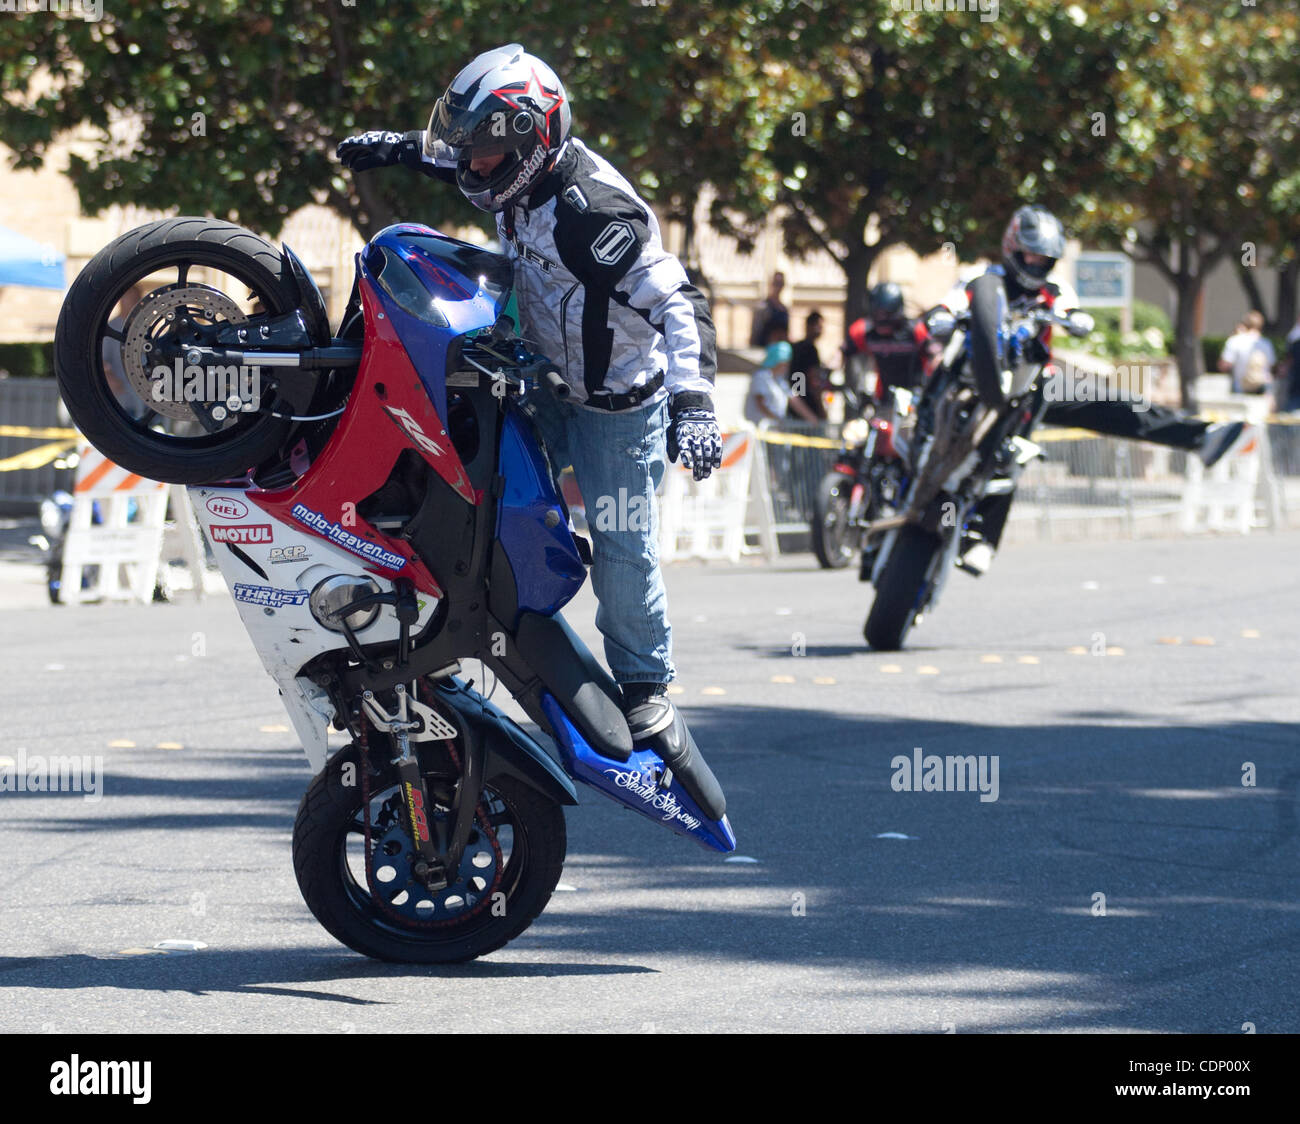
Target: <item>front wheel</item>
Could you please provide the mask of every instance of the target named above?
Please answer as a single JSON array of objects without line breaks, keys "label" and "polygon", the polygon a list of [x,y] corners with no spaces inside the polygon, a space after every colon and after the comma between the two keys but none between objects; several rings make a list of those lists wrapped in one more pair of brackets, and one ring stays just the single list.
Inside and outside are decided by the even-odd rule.
[{"label": "front wheel", "polygon": [[922,600],[930,587],[935,556],[942,548],[942,539],[916,525],[910,524],[900,528],[889,556],[876,583],[876,596],[864,628],[865,639],[874,650],[893,651],[900,649],[922,606]]},{"label": "front wheel", "polygon": [[189,217],[157,221],[123,235],[100,251],[76,277],[64,302],[55,332],[55,371],[61,395],[76,426],[96,449],[129,471],[153,480],[190,485],[240,476],[278,451],[293,424],[275,405],[282,401],[271,387],[262,388],[260,368],[191,365],[192,350],[209,347],[235,325],[255,335],[258,325],[293,310],[299,303],[297,283],[283,257],[267,241],[235,225],[211,219]]},{"label": "front wheel", "polygon": [[819,483],[814,502],[814,513],[811,529],[811,542],[813,550],[822,568],[839,569],[845,567],[852,558],[859,538],[851,521],[852,491],[855,484],[854,478],[840,472],[830,472]]},{"label": "front wheel", "polygon": [[[395,768],[387,764],[367,776],[371,855],[367,859],[361,770],[367,767],[356,744],[340,751],[314,779],[302,799],[294,827],[293,856],[296,877],[306,904],[323,927],[342,943],[367,956],[386,961],[423,964],[463,962],[490,953],[522,933],[543,910],[559,880],[566,852],[565,818],[561,806],[511,777],[497,777],[486,783],[468,843],[453,882],[439,891],[430,891],[412,876],[413,848],[402,813],[402,791]],[[455,779],[432,777],[429,783],[434,819],[447,818],[450,809],[436,797]]]}]

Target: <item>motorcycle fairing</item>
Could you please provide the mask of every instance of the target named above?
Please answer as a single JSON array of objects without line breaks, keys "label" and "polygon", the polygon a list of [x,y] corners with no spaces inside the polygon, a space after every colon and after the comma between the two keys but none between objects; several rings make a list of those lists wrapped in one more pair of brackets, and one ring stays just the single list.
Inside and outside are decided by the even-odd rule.
[{"label": "motorcycle fairing", "polygon": [[552,696],[543,693],[542,705],[556,738],[556,743],[566,770],[572,777],[598,790],[644,816],[696,841],[707,848],[722,852],[733,852],[737,844],[728,819],[724,814],[721,820],[710,820],[686,792],[675,777],[666,790],[657,789],[655,780],[667,767],[653,750],[646,747],[635,748],[628,761],[616,761],[595,752]]},{"label": "motorcycle fairing", "polygon": [[551,616],[573,598],[585,580],[586,570],[567,525],[567,512],[555,488],[549,469],[525,418],[513,408],[506,412],[501,437],[499,472],[505,483],[498,516],[497,537],[512,571],[516,587],[517,611],[513,619],[503,622],[515,628],[523,612],[533,612]]},{"label": "motorcycle fairing", "polygon": [[341,541],[369,563],[372,572],[391,578],[401,576],[411,580],[421,592],[440,597],[441,588],[407,541],[384,533],[359,515],[356,505],[386,482],[401,452],[413,447],[467,504],[477,505],[481,498],[473,491],[463,465],[389,317],[392,303],[363,278],[359,286],[368,331],[357,379],[333,438],[300,479],[279,492],[250,491],[247,498],[283,522],[300,524],[326,541]]},{"label": "motorcycle fairing", "polygon": [[[446,359],[449,346],[459,336],[494,325],[511,293],[512,267],[507,258],[448,237],[420,224],[397,224],[378,232],[358,259],[358,273],[379,296],[386,319],[393,325],[440,419],[447,419]],[[373,327],[367,309],[367,332]]]},{"label": "motorcycle fairing", "polygon": [[[187,489],[192,506],[209,541],[243,623],[266,670],[280,690],[286,708],[314,772],[323,768],[328,754],[327,729],[334,710],[322,688],[298,672],[315,657],[342,647],[343,636],[322,626],[311,613],[308,600],[314,587],[327,576],[342,575],[373,580],[383,593],[392,591],[393,583],[381,574],[373,574],[356,555],[320,538],[297,523],[275,517],[256,504],[257,493],[238,488],[197,486]],[[373,622],[355,632],[360,644],[394,643],[399,637],[399,624],[392,608],[384,605]],[[437,607],[436,596],[418,598],[417,633],[429,623]]]}]

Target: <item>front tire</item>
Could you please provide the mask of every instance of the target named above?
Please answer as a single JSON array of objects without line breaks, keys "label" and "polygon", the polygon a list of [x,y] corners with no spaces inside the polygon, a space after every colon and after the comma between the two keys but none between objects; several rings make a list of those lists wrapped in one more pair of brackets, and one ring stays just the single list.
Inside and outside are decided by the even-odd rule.
[{"label": "front tire", "polygon": [[[497,853],[491,883],[473,888],[486,898],[476,903],[463,893],[463,908],[430,909],[428,921],[399,917],[393,904],[401,889],[397,879],[386,884],[387,903],[379,903],[364,867],[361,769],[366,767],[355,744],[339,752],[314,779],[301,800],[293,835],[293,858],[296,877],[306,904],[323,927],[342,943],[364,955],[384,961],[427,964],[463,962],[493,952],[523,932],[544,909],[559,879],[567,849],[564,812],[557,803],[508,776],[488,781],[472,837],[484,856]],[[373,839],[380,833],[374,814],[387,792],[398,784],[396,770],[387,764],[369,777]],[[499,843],[502,826],[508,822],[511,834],[508,858]],[[375,864],[402,861],[381,859],[377,849]]]},{"label": "front tire", "polygon": [[814,500],[814,515],[811,528],[811,543],[821,568],[840,569],[846,566],[854,555],[855,539],[850,519],[854,478],[839,472],[830,472],[820,481]]},{"label": "front tire", "polygon": [[[186,287],[191,266],[222,272],[243,287],[273,316],[289,312],[299,304],[298,286],[284,259],[270,243],[241,227],[211,219],[185,217],[154,222],[123,235],[97,253],[72,283],[60,313],[55,336],[55,370],[59,389],[73,421],[94,447],[123,468],[150,479],[177,484],[200,484],[240,476],[277,452],[292,426],[290,420],[262,411],[236,415],[218,431],[183,438],[158,430],[147,400],[141,395],[142,417],[128,409],[105,375],[105,341],[122,341],[121,330],[109,327],[111,311],[136,284],[159,271],[176,270],[176,300],[183,304],[186,294],[213,291],[207,286]],[[223,294],[230,308],[239,295]],[[198,424],[182,421],[174,429]]]},{"label": "front tire", "polygon": [[899,529],[897,538],[876,584],[876,596],[864,628],[865,639],[872,648],[879,651],[895,651],[900,649],[917,616],[921,601],[932,579],[931,572],[935,556],[942,548],[942,539],[912,523]]},{"label": "front tire", "polygon": [[970,291],[970,322],[967,342],[970,362],[980,400],[991,409],[997,409],[1005,404],[1002,376],[1002,350],[999,339],[1005,296],[1001,279],[994,274],[986,273],[972,281]]}]

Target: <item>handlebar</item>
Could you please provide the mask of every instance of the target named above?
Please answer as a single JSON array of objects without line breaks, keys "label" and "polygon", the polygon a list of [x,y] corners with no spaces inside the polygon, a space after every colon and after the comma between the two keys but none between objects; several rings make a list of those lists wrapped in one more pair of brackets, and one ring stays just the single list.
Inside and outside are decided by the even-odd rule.
[{"label": "handlebar", "polygon": [[[559,399],[567,398],[571,393],[571,388],[564,380],[558,367],[546,357],[529,353],[520,338],[498,333],[499,322],[492,331],[472,341],[471,346],[462,351],[462,358],[482,373],[505,382],[509,394],[522,396],[532,384],[544,386]],[[477,359],[484,359],[493,366],[486,366]]]},{"label": "handlebar", "polygon": [[571,395],[571,388],[563,378],[557,366],[549,360],[540,357],[519,370],[520,377],[527,381],[535,381],[546,388],[558,398],[563,399]]}]

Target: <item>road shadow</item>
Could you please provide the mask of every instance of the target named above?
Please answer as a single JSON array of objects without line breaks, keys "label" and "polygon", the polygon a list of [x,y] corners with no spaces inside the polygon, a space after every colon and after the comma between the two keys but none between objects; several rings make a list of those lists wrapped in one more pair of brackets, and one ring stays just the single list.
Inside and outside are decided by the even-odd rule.
[{"label": "road shadow", "polygon": [[[1300,928],[1296,914],[1297,796],[1296,728],[1286,723],[1237,721],[1173,727],[1083,711],[1049,724],[976,724],[932,712],[920,718],[856,717],[800,707],[692,706],[688,721],[726,790],[740,851],[755,863],[733,863],[585,791],[568,816],[570,847],[564,880],[575,883],[526,934],[527,948],[555,962],[521,961],[508,950],[473,965],[430,969],[373,964],[342,950],[332,955],[305,945],[128,958],[75,955],[0,961],[0,988],[268,991],[296,982],[288,993],[345,1004],[365,1002],[366,979],[416,974],[450,979],[647,972],[651,968],[601,963],[608,958],[710,957],[720,972],[772,966],[826,972],[826,993],[870,1003],[903,999],[935,1009],[986,1000],[990,1010],[965,1029],[1068,1029],[1114,1027],[1158,1031],[1236,1032],[1246,1020],[1275,1031],[1300,1029]],[[41,829],[66,833],[147,828],[185,830],[185,802],[217,793],[237,806],[200,814],[202,827],[268,830],[285,836],[307,777],[265,754],[238,750],[248,776],[231,782],[226,755],[207,750],[182,779],[122,778],[124,792],[175,799],[177,812],[142,816],[138,806],[106,798],[92,818],[64,799],[44,801]],[[969,791],[898,791],[899,761],[920,748],[923,757],[997,756],[997,800]],[[313,924],[297,899],[283,902],[286,915]],[[310,986],[351,980],[349,997]]]}]

